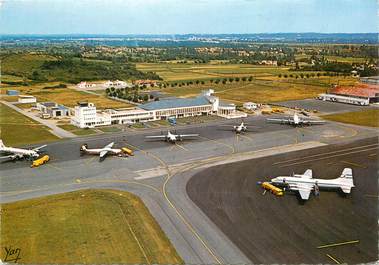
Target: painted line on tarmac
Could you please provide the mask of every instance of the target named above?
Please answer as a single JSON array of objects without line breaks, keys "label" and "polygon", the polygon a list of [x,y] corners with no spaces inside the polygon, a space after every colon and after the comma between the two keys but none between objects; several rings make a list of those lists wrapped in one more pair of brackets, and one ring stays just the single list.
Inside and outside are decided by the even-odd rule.
[{"label": "painted line on tarmac", "polygon": [[343,242],[335,243],[324,245],[318,246],[317,249],[319,249],[333,247],[345,245],[352,244],[356,244],[360,242],[359,240],[351,240],[353,241],[349,241]]},{"label": "painted line on tarmac", "polygon": [[250,137],[245,135],[240,134],[240,137],[245,138],[249,141],[253,141],[254,140]]},{"label": "painted line on tarmac", "polygon": [[367,166],[360,164],[348,161],[342,160],[344,161],[340,161],[341,163],[350,165],[356,167],[363,168],[367,168]]},{"label": "painted line on tarmac", "polygon": [[[335,151],[333,151],[322,153],[312,155],[305,157],[308,158],[322,156],[330,154],[341,153],[345,151],[356,150],[356,149],[360,149],[368,147],[377,146],[379,145],[377,142],[376,144],[372,144],[361,146],[349,148],[344,149]],[[295,159],[290,159],[277,162],[273,163],[272,165],[284,164],[284,163],[301,160],[305,158],[293,158]]]},{"label": "painted line on tarmac", "polygon": [[335,258],[329,254],[326,254],[326,256],[332,260],[337,264],[341,264],[341,262],[340,262]]},{"label": "painted line on tarmac", "polygon": [[185,151],[190,152],[190,150],[181,145],[177,143],[176,142],[174,146],[176,146],[184,150]]},{"label": "painted line on tarmac", "polygon": [[50,167],[51,168],[55,169],[59,171],[62,171],[63,169],[56,166],[51,165],[47,163],[46,166]]},{"label": "painted line on tarmac", "polygon": [[[345,156],[351,154],[359,153],[364,152],[366,152],[375,149],[375,150],[378,148],[374,147],[372,148],[370,148],[362,150],[355,151],[339,154],[329,156],[325,156],[320,158],[306,160],[298,162],[296,162],[284,165],[278,166],[281,167],[286,167],[294,165],[302,164],[310,162],[322,160],[336,157]],[[307,158],[309,157],[304,157]]]},{"label": "painted line on tarmac", "polygon": [[234,153],[236,152],[236,151],[234,146],[227,144],[218,140],[211,139],[203,136],[199,136],[199,138],[200,138],[214,142],[227,147],[231,149],[233,154]]}]

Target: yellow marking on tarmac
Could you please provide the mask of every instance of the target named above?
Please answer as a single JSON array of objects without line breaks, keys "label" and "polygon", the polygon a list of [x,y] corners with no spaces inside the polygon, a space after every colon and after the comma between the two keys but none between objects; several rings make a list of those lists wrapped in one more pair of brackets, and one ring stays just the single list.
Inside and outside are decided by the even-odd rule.
[{"label": "yellow marking on tarmac", "polygon": [[91,157],[92,158],[86,160],[84,163],[86,165],[91,164],[89,163],[93,163],[91,162],[98,156],[95,156]]},{"label": "yellow marking on tarmac", "polygon": [[[379,145],[379,144],[369,144],[371,145],[366,145],[362,146],[354,147],[340,150],[328,152],[316,154],[307,156],[307,158],[322,156],[330,154],[341,153],[345,151],[353,150],[357,149],[361,149],[362,148],[375,146]],[[300,160],[305,158],[293,158],[295,159],[290,159],[273,163],[272,165],[282,164],[285,163]]]},{"label": "yellow marking on tarmac", "polygon": [[81,183],[81,180],[79,179],[74,180],[77,182],[75,183]]},{"label": "yellow marking on tarmac", "polygon": [[247,140],[252,141],[254,140],[250,137],[245,135],[240,134],[242,135],[239,136],[247,139]]},{"label": "yellow marking on tarmac", "polygon": [[367,168],[367,167],[361,164],[351,162],[347,161],[339,161],[342,163],[357,167],[363,168]]},{"label": "yellow marking on tarmac", "polygon": [[47,163],[46,166],[47,166],[54,169],[61,171],[64,170],[56,166],[50,165],[52,164]]},{"label": "yellow marking on tarmac", "polygon": [[[169,180],[171,179],[172,175],[168,174],[162,188],[163,194],[166,200],[171,207],[176,213],[178,216],[187,227],[195,236],[201,243],[205,248],[218,264],[223,264],[220,260],[214,253],[207,244],[196,231],[193,227],[178,210],[169,198],[166,190],[166,186]],[[187,170],[192,167],[196,167],[196,165],[188,168]]]},{"label": "yellow marking on tarmac", "polygon": [[358,240],[354,240],[350,241],[342,242],[338,243],[334,243],[325,245],[318,246],[317,249],[319,249],[333,247],[345,245],[351,244],[355,244],[361,242]]},{"label": "yellow marking on tarmac", "polygon": [[181,145],[180,145],[177,143],[176,142],[174,146],[176,146],[184,150],[184,151],[188,151],[189,153],[190,150]]},{"label": "yellow marking on tarmac", "polygon": [[337,264],[341,264],[338,260],[329,254],[326,254],[326,256],[330,258],[332,260]]},{"label": "yellow marking on tarmac", "polygon": [[235,154],[235,147],[231,145],[225,143],[218,140],[211,139],[203,136],[200,136],[198,137],[206,140],[212,141],[219,144],[227,147],[231,149],[233,154],[234,152]]},{"label": "yellow marking on tarmac", "polygon": [[138,185],[146,187],[151,189],[159,193],[160,193],[160,190],[155,187],[151,185],[135,181],[121,180],[87,180],[89,181],[84,181],[79,184],[83,184],[100,183],[122,183]]},{"label": "yellow marking on tarmac", "polygon": [[367,197],[378,198],[379,198],[379,196],[377,195],[373,195],[367,194],[363,196]]},{"label": "yellow marking on tarmac", "polygon": [[[350,155],[348,154],[353,154],[357,153],[364,152],[374,149],[378,149],[375,147],[371,148],[370,148],[362,150],[355,151],[344,153],[329,156],[325,156],[320,158],[306,160],[298,162],[296,162],[280,166],[278,167],[286,167],[294,165],[302,164],[310,162],[322,160],[336,157]],[[308,157],[305,157],[302,159],[306,158]]]}]

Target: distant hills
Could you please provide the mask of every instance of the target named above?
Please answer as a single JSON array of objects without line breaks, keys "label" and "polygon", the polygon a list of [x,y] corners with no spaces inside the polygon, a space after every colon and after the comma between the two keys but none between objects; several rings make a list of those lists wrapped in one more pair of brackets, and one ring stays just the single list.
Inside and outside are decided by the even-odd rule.
[{"label": "distant hills", "polygon": [[87,45],[129,46],[134,47],[142,46],[146,47],[153,46],[157,47],[162,46],[195,46],[217,46],[221,45],[232,46],[234,42],[239,44],[248,43],[321,43],[344,44],[379,44],[378,33],[285,33],[261,33],[257,34],[195,34],[173,35],[110,35],[88,34],[52,35],[2,35],[0,42],[3,45],[32,45],[64,43],[77,43]]}]

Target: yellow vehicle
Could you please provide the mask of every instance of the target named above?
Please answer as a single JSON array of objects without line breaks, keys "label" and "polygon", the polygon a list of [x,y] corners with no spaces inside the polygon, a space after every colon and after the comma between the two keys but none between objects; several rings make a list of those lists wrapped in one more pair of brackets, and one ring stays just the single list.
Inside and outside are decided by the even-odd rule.
[{"label": "yellow vehicle", "polygon": [[51,158],[47,155],[45,155],[33,161],[31,167],[37,167],[48,162],[50,159]]},{"label": "yellow vehicle", "polygon": [[130,156],[133,156],[134,155],[132,150],[125,147],[121,148],[121,150],[125,153]]},{"label": "yellow vehicle", "polygon": [[283,196],[284,194],[283,190],[275,186],[268,182],[263,182],[261,185],[264,189],[269,191],[275,195],[278,196]]}]

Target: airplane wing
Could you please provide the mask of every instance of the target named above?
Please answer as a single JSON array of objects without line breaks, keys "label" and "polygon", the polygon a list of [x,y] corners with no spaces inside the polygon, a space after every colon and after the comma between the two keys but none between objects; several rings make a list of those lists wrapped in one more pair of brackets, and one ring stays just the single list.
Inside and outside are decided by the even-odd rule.
[{"label": "airplane wing", "polygon": [[38,151],[41,149],[46,147],[48,145],[44,145],[37,147],[32,149],[32,150],[37,152]]},{"label": "airplane wing", "polygon": [[0,159],[10,159],[8,158],[12,159],[16,158],[16,155],[10,155],[6,156],[1,156]]},{"label": "airplane wing", "polygon": [[289,123],[291,122],[290,119],[281,119],[273,118],[269,118],[265,120],[268,122],[275,123]]},{"label": "airplane wing", "polygon": [[315,124],[315,125],[319,124],[323,124],[327,123],[325,121],[317,120],[302,120],[302,123],[305,124]]},{"label": "airplane wing", "polygon": [[300,195],[303,200],[308,200],[311,192],[313,188],[313,185],[311,184],[307,184],[304,183],[300,184],[291,185],[288,187],[292,190],[296,190],[298,191]]},{"label": "airplane wing", "polygon": [[111,143],[107,145],[102,149],[109,149],[113,147],[114,143],[115,142],[111,142]]},{"label": "airplane wing", "polygon": [[164,135],[159,135],[155,136],[145,136],[146,139],[164,139],[168,136]]},{"label": "airplane wing", "polygon": [[181,135],[177,135],[182,138],[194,137],[198,137],[200,135],[198,134],[179,134]]},{"label": "airplane wing", "polygon": [[101,158],[105,157],[108,152],[108,150],[103,150],[105,151],[101,151],[99,154],[100,159]]}]

